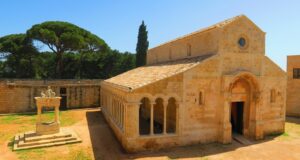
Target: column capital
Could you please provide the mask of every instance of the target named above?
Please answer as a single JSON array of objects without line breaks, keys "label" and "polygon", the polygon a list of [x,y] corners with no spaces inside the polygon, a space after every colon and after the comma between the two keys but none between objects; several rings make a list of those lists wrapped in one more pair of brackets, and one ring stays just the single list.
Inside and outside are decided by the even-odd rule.
[{"label": "column capital", "polygon": [[157,103],[154,101],[150,101],[151,106],[152,105],[155,105]]},{"label": "column capital", "polygon": [[167,101],[164,101],[163,104],[164,107],[167,107],[168,103]]}]

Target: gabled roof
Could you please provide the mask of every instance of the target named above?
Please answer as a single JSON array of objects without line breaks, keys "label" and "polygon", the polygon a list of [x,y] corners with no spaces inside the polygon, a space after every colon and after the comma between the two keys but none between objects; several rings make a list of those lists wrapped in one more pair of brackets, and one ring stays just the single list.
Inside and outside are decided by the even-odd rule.
[{"label": "gabled roof", "polygon": [[167,42],[161,44],[157,46],[150,49],[148,50],[151,50],[159,47],[164,45],[178,40],[183,39],[190,36],[204,32],[214,29],[219,28],[223,28],[236,21],[241,19],[242,18],[246,18],[248,20],[254,25],[261,31],[264,32],[254,23],[246,16],[242,14],[243,15],[239,15],[229,19],[222,21],[211,26],[204,28],[203,28],[199,30],[186,35],[180,37]]},{"label": "gabled roof", "polygon": [[101,83],[109,85],[116,87],[117,88],[121,88],[127,91],[134,90],[158,81],[175,75],[183,72],[194,67],[210,57],[214,56],[212,55],[203,55],[205,56],[200,56],[196,57],[183,59],[155,64],[141,67],[131,70],[119,75],[106,80]]}]

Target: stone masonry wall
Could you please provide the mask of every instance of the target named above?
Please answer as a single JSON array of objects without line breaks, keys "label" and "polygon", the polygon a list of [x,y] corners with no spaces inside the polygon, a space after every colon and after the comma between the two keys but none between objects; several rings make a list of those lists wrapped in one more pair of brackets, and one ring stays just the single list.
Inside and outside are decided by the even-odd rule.
[{"label": "stone masonry wall", "polygon": [[299,116],[300,118],[300,79],[294,79],[293,76],[293,69],[296,68],[300,68],[300,55],[296,55],[298,56],[288,56],[287,59],[287,77],[288,75],[287,82],[287,103],[286,114],[289,116]]},{"label": "stone masonry wall", "polygon": [[[192,57],[210,54],[216,54],[218,50],[218,38],[220,34],[220,30],[212,30],[208,29],[208,30],[200,33],[196,33],[191,36],[181,38],[173,42],[170,42],[154,48],[149,50],[147,56],[147,64],[152,64],[160,62],[170,61],[178,59],[181,59],[185,57]],[[189,56],[187,55],[188,49],[188,45],[192,46],[191,47],[190,49],[191,55]]]},{"label": "stone masonry wall", "polygon": [[[35,104],[34,97],[40,96],[41,91],[45,90],[49,85],[56,93],[56,95],[61,96],[61,92],[66,96],[66,108],[94,107],[99,106],[100,100],[100,80],[82,80],[78,81],[74,80],[53,80],[49,81],[37,80],[27,80],[10,79],[6,80],[0,80],[0,113],[17,113],[29,111],[35,111],[36,107]],[[61,91],[65,89],[65,94]]]}]

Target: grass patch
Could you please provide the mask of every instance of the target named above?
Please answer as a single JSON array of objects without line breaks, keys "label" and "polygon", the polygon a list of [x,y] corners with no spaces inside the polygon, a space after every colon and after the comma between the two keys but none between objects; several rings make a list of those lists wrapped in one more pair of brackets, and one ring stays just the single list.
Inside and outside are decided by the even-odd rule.
[{"label": "grass patch", "polygon": [[92,159],[91,155],[87,153],[83,150],[80,150],[76,151],[72,153],[74,155],[70,157],[70,160],[72,159],[73,160],[92,160]]},{"label": "grass patch", "polygon": [[23,124],[25,122],[34,122],[36,119],[36,115],[32,114],[12,114],[10,115],[0,116],[0,124]]},{"label": "grass patch", "polygon": [[281,136],[286,137],[290,136],[289,135],[287,132],[283,132],[285,133],[281,134]]},{"label": "grass patch", "polygon": [[1,117],[0,122],[2,124],[8,124],[12,123],[20,118],[19,117],[18,115],[7,115],[9,116],[5,116]]},{"label": "grass patch", "polygon": [[21,160],[25,160],[40,159],[45,156],[46,151],[43,149],[29,149],[27,150],[22,150],[16,151],[17,154],[19,159]]},{"label": "grass patch", "polygon": [[[0,145],[3,144],[11,138],[15,136],[16,134],[21,133],[28,131],[35,130],[35,127],[37,116],[35,113],[26,113],[24,114],[16,114],[6,115],[0,116]],[[70,110],[68,111],[60,111],[60,117],[61,127],[63,127],[70,126],[83,119],[84,118],[80,112]],[[47,111],[49,112],[44,112],[42,115],[42,121],[45,122],[53,121],[55,115],[53,111]]]},{"label": "grass patch", "polygon": [[285,133],[278,134],[278,136],[274,139],[280,140],[284,140],[284,141],[288,140],[292,140],[293,139],[291,135],[287,132],[283,132]]},{"label": "grass patch", "polygon": [[[0,125],[3,124],[25,124],[23,123],[35,125],[36,119],[37,119],[37,115],[35,114],[14,114],[10,115],[0,116]],[[61,126],[69,126],[74,124],[78,121],[82,119],[84,117],[79,117],[73,114],[69,111],[60,111],[59,116],[61,124]],[[42,113],[41,118],[42,122],[47,122],[54,121],[55,115],[56,114],[52,111],[50,111]]]},{"label": "grass patch", "polygon": [[[17,155],[18,159],[23,160],[41,160],[39,159],[52,160],[60,159],[69,160],[92,160],[93,158],[91,149],[80,146],[73,144],[75,145],[67,145],[54,147],[34,149],[23,150],[15,151],[16,155]],[[4,115],[0,116],[0,145],[2,145],[13,140],[14,136],[19,133],[23,133],[28,131],[35,130],[35,126],[37,117],[36,113],[27,113],[25,114],[16,114]],[[85,118],[85,111],[68,110],[66,111],[60,111],[59,115],[61,127],[65,127],[70,126],[76,123]],[[54,121],[55,113],[52,111],[48,111],[43,113],[42,114],[42,122]],[[12,150],[12,145],[7,146]]]},{"label": "grass patch", "polygon": [[22,150],[16,151],[16,153],[19,159],[22,160],[41,160],[39,159],[52,160],[62,159],[65,160],[90,160],[94,159],[92,157],[91,151],[90,151],[86,148],[78,147],[80,146],[69,145],[65,145],[63,146],[57,146],[42,148],[34,149]]}]

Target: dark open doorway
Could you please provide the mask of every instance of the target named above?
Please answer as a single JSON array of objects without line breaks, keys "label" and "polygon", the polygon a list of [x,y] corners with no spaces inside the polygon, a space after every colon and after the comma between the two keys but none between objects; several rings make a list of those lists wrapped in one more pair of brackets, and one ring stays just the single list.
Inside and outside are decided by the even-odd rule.
[{"label": "dark open doorway", "polygon": [[231,106],[231,120],[232,130],[234,133],[243,134],[243,122],[244,122],[243,120],[244,102],[233,102]]},{"label": "dark open doorway", "polygon": [[62,99],[61,100],[60,109],[62,110],[66,110],[67,108],[67,92],[66,88],[60,88],[60,95]]}]

